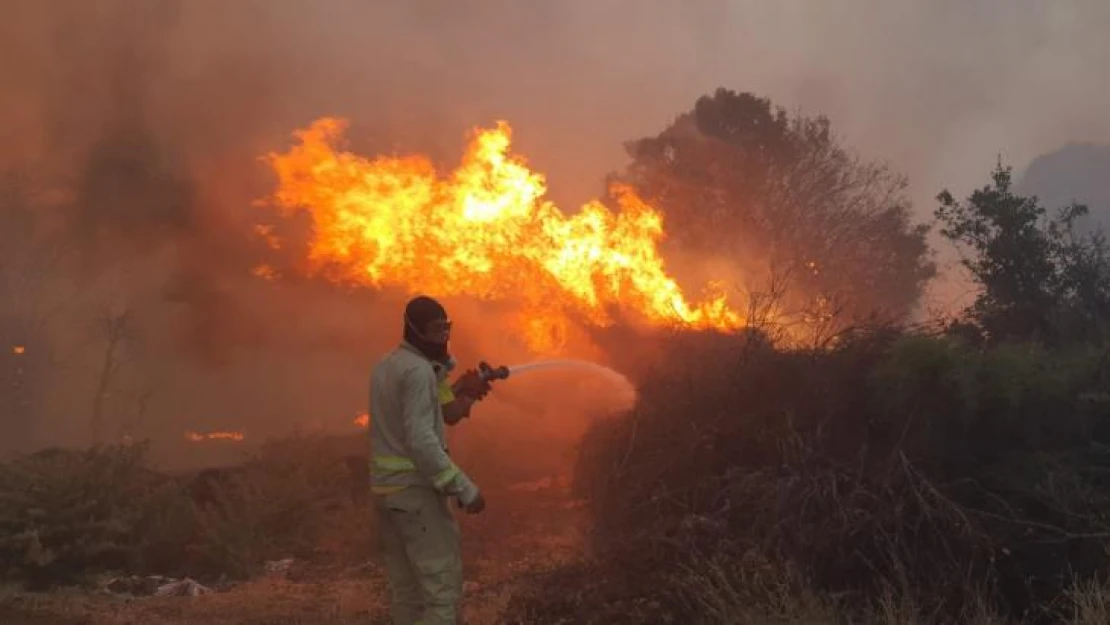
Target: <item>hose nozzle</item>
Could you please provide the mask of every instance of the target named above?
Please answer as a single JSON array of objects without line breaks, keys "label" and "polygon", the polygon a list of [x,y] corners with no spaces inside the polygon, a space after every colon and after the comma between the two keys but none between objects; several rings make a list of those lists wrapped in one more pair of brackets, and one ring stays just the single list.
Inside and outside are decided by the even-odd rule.
[{"label": "hose nozzle", "polygon": [[483,382],[495,380],[503,380],[508,378],[510,374],[509,368],[505,366],[494,367],[483,361],[478,363],[478,376]]}]

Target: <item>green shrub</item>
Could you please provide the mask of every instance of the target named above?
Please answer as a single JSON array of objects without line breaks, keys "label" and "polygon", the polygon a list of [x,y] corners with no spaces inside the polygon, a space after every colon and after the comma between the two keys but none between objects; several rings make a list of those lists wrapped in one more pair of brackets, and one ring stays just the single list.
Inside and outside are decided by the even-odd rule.
[{"label": "green shrub", "polygon": [[655,579],[695,552],[739,560],[756,555],[790,571],[815,591],[853,597],[862,606],[889,596],[910,597],[921,610],[956,617],[985,599],[991,608],[1015,614],[1042,612],[1073,582],[1109,572],[1106,548],[1110,509],[1105,480],[1108,459],[1101,436],[1110,420],[1102,377],[1103,353],[1090,347],[1050,352],[1032,345],[1001,345],[984,352],[955,338],[882,332],[860,333],[827,352],[763,350],[718,338],[711,352],[678,339],[664,359],[668,367],[640,376],[641,402],[628,417],[599,424],[583,442],[576,487],[590,498],[595,521],[594,548],[601,560],[629,575]]},{"label": "green shrub", "polygon": [[1086,445],[1099,422],[1108,414],[1099,406],[1079,400],[1080,396],[1099,387],[1097,372],[1102,355],[1089,348],[1050,353],[1033,344],[1004,344],[988,351],[973,350],[949,338],[907,337],[894,345],[889,354],[870,375],[876,423],[889,434],[896,434],[901,442],[914,445],[912,455],[928,463],[933,476],[955,479],[1015,452],[1035,450],[1061,450]]}]

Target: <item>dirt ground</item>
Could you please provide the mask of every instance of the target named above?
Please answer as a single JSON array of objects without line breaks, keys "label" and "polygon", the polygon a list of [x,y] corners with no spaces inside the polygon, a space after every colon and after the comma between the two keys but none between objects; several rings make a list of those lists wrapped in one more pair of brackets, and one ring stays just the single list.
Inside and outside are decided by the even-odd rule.
[{"label": "dirt ground", "polygon": [[[39,594],[0,590],[0,623],[7,625],[166,625],[211,624],[215,625],[388,624],[384,573],[373,559],[362,566],[341,568],[298,562],[287,572],[238,584],[227,591],[193,597],[151,597],[129,598],[84,590],[63,591]],[[463,611],[466,625],[503,623],[503,611],[515,592],[534,576],[581,556],[585,528],[584,507],[568,495],[566,486],[540,482],[486,494],[490,505],[483,516],[461,518],[467,579]]]}]

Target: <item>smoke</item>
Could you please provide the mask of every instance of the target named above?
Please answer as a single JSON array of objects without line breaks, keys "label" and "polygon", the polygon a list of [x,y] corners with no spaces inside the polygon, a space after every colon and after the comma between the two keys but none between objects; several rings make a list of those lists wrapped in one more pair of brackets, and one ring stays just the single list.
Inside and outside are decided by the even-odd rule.
[{"label": "smoke", "polygon": [[655,132],[674,115],[689,108],[695,97],[720,85],[756,91],[792,108],[828,113],[851,142],[865,153],[890,159],[912,175],[926,200],[938,185],[967,186],[1000,150],[1020,163],[1076,137],[1104,138],[1108,130],[1102,111],[1110,96],[1100,75],[1110,49],[1100,35],[1110,19],[1110,8],[1097,0],[1047,4],[1029,1],[919,2],[772,3],[716,0],[694,3],[567,0],[553,5],[494,0],[464,5],[434,0],[401,3],[337,0],[316,6],[288,0],[236,2],[9,3],[5,29],[16,54],[5,54],[5,73],[20,92],[7,106],[33,116],[32,101],[46,97],[55,104],[41,113],[87,129],[101,124],[109,107],[87,97],[107,91],[120,64],[109,53],[129,46],[150,116],[161,132],[195,148],[245,150],[281,140],[287,131],[327,111],[390,130],[397,142],[452,155],[464,129],[503,114],[521,128],[522,146],[559,185],[582,197],[591,194],[600,174],[619,164],[622,140]]},{"label": "smoke", "polygon": [[[909,174],[913,196],[924,219],[941,186],[959,194],[984,181],[998,154],[1017,165],[1075,139],[1110,142],[1110,87],[1102,78],[1110,57],[1110,5],[1100,0],[1053,3],[1005,0],[966,2],[807,2],[615,0],[528,3],[511,0],[451,1],[145,0],[26,2],[3,0],[0,24],[0,168],[27,171],[48,191],[73,249],[63,282],[79,283],[82,305],[52,321],[69,338],[67,371],[82,373],[102,348],[75,325],[92,302],[117,301],[136,309],[145,346],[129,367],[143,372],[132,383],[155,390],[143,427],[171,438],[184,429],[247,429],[248,435],[280,432],[297,423],[344,424],[365,406],[366,376],[373,360],[396,340],[403,293],[350,293],[313,283],[261,284],[248,274],[265,250],[249,235],[257,216],[252,203],[272,190],[273,179],[257,157],[287,145],[290,132],[325,114],[350,118],[363,150],[424,152],[441,161],[455,161],[470,127],[505,117],[516,127],[516,149],[548,177],[554,200],[572,206],[600,192],[604,175],[623,164],[622,142],[655,134],[702,95],[719,86],[752,91],[805,114],[827,113],[850,145]],[[503,427],[534,436],[581,428],[572,416],[605,404],[607,390],[555,375],[504,383],[484,425],[467,424],[493,438]],[[514,315],[469,302],[453,302],[464,366],[482,358],[498,364],[529,360],[523,347],[505,342]],[[78,399],[56,402],[38,430],[49,438],[86,414],[91,381],[74,373],[65,390]],[[579,336],[566,354],[603,361],[609,356]],[[126,288],[106,286],[105,275],[126,275]]]}]

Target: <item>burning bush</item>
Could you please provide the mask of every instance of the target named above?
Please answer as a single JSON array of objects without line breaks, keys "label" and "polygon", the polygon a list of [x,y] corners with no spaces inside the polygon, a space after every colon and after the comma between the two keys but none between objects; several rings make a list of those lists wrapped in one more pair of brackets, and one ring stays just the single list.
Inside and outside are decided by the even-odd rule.
[{"label": "burning bush", "polygon": [[[642,378],[640,406],[627,418],[602,424],[591,433],[580,457],[579,488],[590,497],[596,524],[593,546],[607,572],[592,579],[610,579],[607,601],[635,602],[650,594],[657,610],[687,623],[692,606],[710,622],[732,622],[742,604],[773,606],[788,590],[796,600],[809,592],[851,599],[852,606],[897,604],[952,619],[987,607],[1015,614],[1042,614],[1074,582],[1109,572],[1110,504],[1103,476],[1110,464],[1106,425],[1110,407],[1101,393],[1103,353],[1086,346],[1052,353],[1027,345],[1009,345],[978,352],[952,338],[882,331],[854,337],[833,350],[814,353],[756,349],[738,339],[726,352],[719,343],[712,354],[682,344],[669,355],[669,370]],[[572,608],[580,617],[597,606]]]}]

